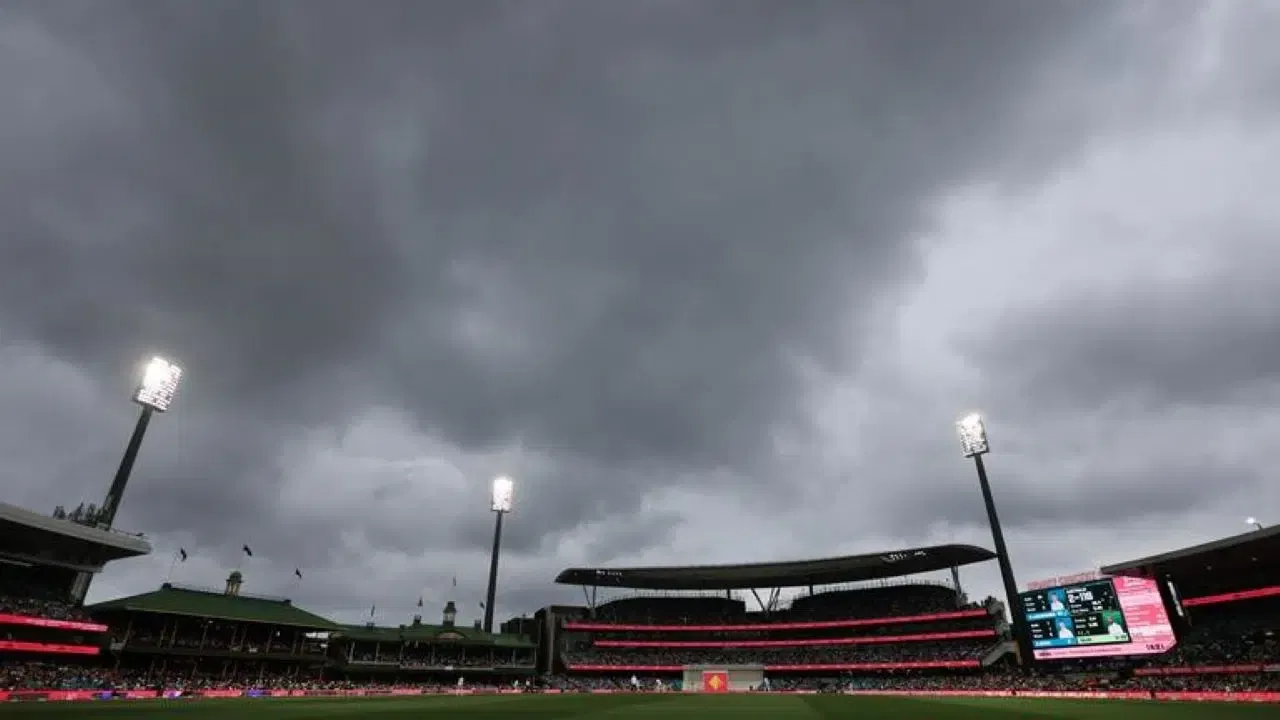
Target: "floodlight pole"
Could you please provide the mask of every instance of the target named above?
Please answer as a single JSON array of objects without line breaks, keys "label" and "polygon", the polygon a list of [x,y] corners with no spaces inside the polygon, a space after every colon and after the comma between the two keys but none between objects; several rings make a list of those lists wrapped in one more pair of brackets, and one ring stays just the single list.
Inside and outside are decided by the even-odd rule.
[{"label": "floodlight pole", "polygon": [[983,453],[979,452],[972,455],[978,477],[994,545],[1014,634],[1019,650],[1020,660],[1023,667],[1029,666],[1033,660],[1023,609],[1020,604],[1020,599],[1004,536],[982,457]]},{"label": "floodlight pole", "polygon": [[143,404],[137,421],[102,507],[101,523],[108,528],[112,527],[125,490],[138,454],[154,411],[153,407]]},{"label": "floodlight pole", "polygon": [[486,598],[484,609],[483,630],[487,633],[493,633],[493,625],[499,562],[503,524],[504,510],[494,508],[495,517],[496,515]]}]

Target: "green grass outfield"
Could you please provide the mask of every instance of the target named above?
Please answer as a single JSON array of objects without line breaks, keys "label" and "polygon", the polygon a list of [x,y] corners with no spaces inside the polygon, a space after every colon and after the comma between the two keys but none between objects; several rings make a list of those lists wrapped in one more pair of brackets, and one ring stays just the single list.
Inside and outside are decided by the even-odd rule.
[{"label": "green grass outfield", "polygon": [[1182,703],[1139,701],[978,698],[923,698],[805,695],[622,695],[447,696],[335,699],[281,698],[218,700],[176,700],[9,704],[0,704],[0,715],[7,719],[24,718],[106,720],[166,718],[280,720],[376,718],[382,720],[409,718],[565,720],[639,720],[751,719],[882,718],[897,720],[1028,719],[1171,720],[1198,718],[1217,720],[1280,718],[1280,708],[1275,705],[1216,703]]}]

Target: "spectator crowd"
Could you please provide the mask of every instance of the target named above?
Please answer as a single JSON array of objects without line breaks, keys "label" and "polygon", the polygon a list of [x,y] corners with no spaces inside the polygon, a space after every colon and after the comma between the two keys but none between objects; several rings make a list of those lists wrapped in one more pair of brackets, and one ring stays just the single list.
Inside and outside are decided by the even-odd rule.
[{"label": "spectator crowd", "polygon": [[82,610],[65,601],[33,593],[14,593],[12,594],[0,594],[0,614],[10,614],[61,620],[88,620]]},{"label": "spectator crowd", "polygon": [[[849,690],[968,690],[1279,691],[1280,673],[1256,671],[1143,675],[1149,668],[1280,664],[1280,597],[1190,608],[1190,628],[1173,651],[1155,657],[1132,659],[1115,658],[1041,664],[1034,674],[1013,673],[1006,662],[980,669],[972,661],[986,658],[998,642],[991,603],[970,604],[948,587],[916,584],[826,592],[797,598],[789,609],[747,613],[744,601],[718,596],[670,598],[624,598],[598,608],[595,621],[641,624],[737,624],[747,629],[721,632],[563,632],[561,657],[569,672],[551,678],[550,685],[567,691],[631,688],[631,671],[580,673],[573,666],[592,665],[620,666],[901,664],[944,661],[970,661],[972,669],[798,673],[782,671],[767,675],[769,689]],[[98,657],[84,662],[37,663],[19,656],[0,655],[0,690],[116,690],[160,687],[183,691],[261,688],[336,691],[397,685],[436,689],[441,679],[406,681],[393,675],[362,680],[356,671],[339,680],[341,665],[323,669],[324,654],[361,662],[387,662],[411,669],[467,672],[496,665],[532,665],[532,655],[525,651],[473,650],[407,642],[330,646],[299,631],[282,632],[267,627],[194,618],[173,625],[154,618],[131,624],[128,636],[113,633],[114,641],[188,651],[187,660],[172,659],[159,671],[105,668]],[[758,648],[599,648],[592,643],[597,638],[684,641],[699,639],[813,639],[824,637],[910,635],[990,628],[993,636],[969,640],[903,641],[849,645],[799,645]],[[22,583],[18,575],[0,577],[0,613],[75,620],[88,619],[82,611],[56,595]],[[987,616],[922,622],[897,622],[828,630],[764,631],[761,623],[908,617],[979,607],[989,610]],[[320,657],[310,670],[297,665],[283,669],[266,661],[228,663],[198,659],[204,650],[273,654],[312,653]],[[678,685],[678,673],[640,673],[639,686],[648,689]],[[485,688],[482,677],[467,678],[469,688]]]},{"label": "spectator crowd", "polygon": [[[386,687],[391,685],[421,687],[425,689],[456,687],[456,683],[432,682],[406,683],[390,678],[360,680],[344,679],[326,679],[318,672],[299,675],[293,672],[261,672],[243,673],[230,677],[219,677],[212,673],[191,672],[185,669],[158,673],[134,670],[111,670],[106,668],[82,665],[9,660],[0,662],[0,690],[115,690],[158,689],[190,691],[245,689],[310,690],[345,690]],[[481,679],[471,679],[466,683],[469,688],[493,687]]]},{"label": "spectator crowd", "polygon": [[641,666],[714,664],[739,665],[798,665],[850,663],[903,663],[929,661],[962,661],[979,659],[990,647],[990,643],[946,642],[942,643],[912,643],[856,646],[794,647],[694,650],[654,648],[614,649],[591,648],[565,654],[566,663],[573,665],[624,665]]},{"label": "spectator crowd", "polygon": [[952,588],[944,585],[917,583],[895,583],[882,586],[832,590],[795,598],[789,608],[749,612],[745,600],[716,595],[669,597],[638,596],[624,597],[602,605],[596,609],[595,620],[601,622],[652,624],[720,624],[745,625],[769,623],[897,617],[953,612],[964,609],[982,609],[992,602],[970,603]]}]

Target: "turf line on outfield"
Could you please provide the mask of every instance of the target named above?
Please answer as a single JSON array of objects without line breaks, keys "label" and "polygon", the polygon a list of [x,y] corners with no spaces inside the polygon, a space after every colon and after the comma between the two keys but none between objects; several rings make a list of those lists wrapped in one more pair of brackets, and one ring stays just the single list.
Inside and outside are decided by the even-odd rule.
[{"label": "turf line on outfield", "polygon": [[850,696],[806,696],[806,703],[825,720],[843,720],[847,718],[898,720],[1010,720],[1061,720],[1063,716],[1041,709],[1021,708],[1006,708],[991,704],[981,707],[971,706],[960,703],[937,702],[930,698],[894,696],[861,696],[855,699],[868,701],[864,703],[849,703]]}]

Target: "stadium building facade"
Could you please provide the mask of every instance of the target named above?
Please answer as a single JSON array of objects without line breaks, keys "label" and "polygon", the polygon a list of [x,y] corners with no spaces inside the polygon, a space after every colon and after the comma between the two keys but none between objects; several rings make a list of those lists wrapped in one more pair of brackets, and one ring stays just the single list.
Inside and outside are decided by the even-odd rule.
[{"label": "stadium building facade", "polygon": [[288,598],[241,593],[243,578],[238,570],[230,575],[222,591],[166,584],[154,592],[100,603],[86,609],[115,630],[111,647],[115,668],[148,679],[211,681],[261,688],[274,683],[316,679],[399,684],[447,684],[464,675],[476,679],[510,681],[534,675],[536,647],[528,638],[489,633],[456,625],[454,602],[446,603],[440,625],[425,624],[419,614],[408,624],[394,627],[340,624],[294,606]]},{"label": "stadium building facade", "polygon": [[[947,545],[835,558],[768,564],[621,569],[575,568],[560,573],[557,583],[582,585],[587,606],[546,616],[552,668],[575,676],[604,675],[668,680],[710,692],[756,689],[774,684],[828,677],[833,684],[852,673],[923,672],[971,672],[1009,661],[1016,651],[1003,620],[1004,606],[995,600],[970,604],[956,581],[949,585],[904,579],[913,575],[948,570],[958,579],[960,567],[994,558],[990,551],[966,545]],[[636,595],[598,604],[593,601],[600,588],[658,591],[664,595]],[[807,589],[784,609],[780,602],[783,588]],[[756,602],[754,608],[733,592],[747,591]],[[880,584],[852,589],[838,586],[868,582]]]},{"label": "stadium building facade", "polygon": [[[563,571],[555,581],[583,587],[584,605],[547,607],[504,624],[500,634],[458,624],[454,603],[447,603],[434,625],[417,615],[401,626],[345,625],[295,606],[289,599],[245,594],[239,572],[228,577],[224,588],[204,589],[167,584],[154,592],[83,606],[80,578],[100,571],[111,561],[150,553],[146,539],[0,504],[0,700],[83,699],[111,696],[290,694],[412,694],[456,687],[461,678],[474,690],[534,686],[551,691],[628,690],[633,676],[642,689],[658,682],[697,693],[769,688],[851,692],[986,692],[1097,691],[1153,694],[1203,692],[1280,699],[1280,659],[1280,528],[1265,528],[1210,543],[1100,568],[1102,577],[1155,579],[1178,638],[1172,650],[1138,657],[1098,657],[1083,661],[1038,663],[1035,683],[1011,671],[1016,652],[1000,601],[969,602],[959,585],[920,580],[920,576],[989,560],[994,554],[979,547],[948,545],[802,562],[658,568],[577,568]],[[597,603],[601,589],[635,594]],[[784,606],[782,588],[800,588],[800,594]]]}]

